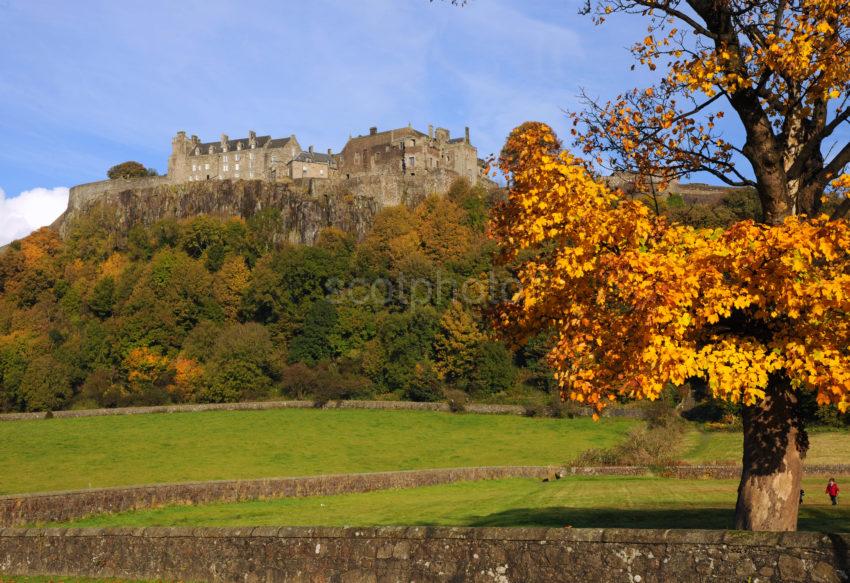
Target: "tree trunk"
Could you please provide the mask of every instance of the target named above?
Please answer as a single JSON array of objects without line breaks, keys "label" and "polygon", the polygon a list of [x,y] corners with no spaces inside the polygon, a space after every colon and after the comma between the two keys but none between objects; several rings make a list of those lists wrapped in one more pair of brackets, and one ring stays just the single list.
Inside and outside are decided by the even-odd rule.
[{"label": "tree trunk", "polygon": [[743,455],[743,468],[736,507],[735,528],[741,530],[796,531],[799,506],[799,495],[802,477],[802,461],[808,448],[808,439],[800,417],[797,398],[785,376],[772,375],[765,398],[754,405],[743,407],[744,448]]}]

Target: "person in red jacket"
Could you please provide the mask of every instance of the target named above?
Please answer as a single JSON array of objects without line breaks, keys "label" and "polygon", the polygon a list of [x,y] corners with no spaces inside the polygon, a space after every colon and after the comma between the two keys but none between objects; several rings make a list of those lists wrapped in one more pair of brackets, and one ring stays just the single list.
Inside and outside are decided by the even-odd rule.
[{"label": "person in red jacket", "polygon": [[834,478],[830,478],[826,487],[826,492],[830,497],[832,505],[836,505],[839,491],[839,487],[837,483]]}]

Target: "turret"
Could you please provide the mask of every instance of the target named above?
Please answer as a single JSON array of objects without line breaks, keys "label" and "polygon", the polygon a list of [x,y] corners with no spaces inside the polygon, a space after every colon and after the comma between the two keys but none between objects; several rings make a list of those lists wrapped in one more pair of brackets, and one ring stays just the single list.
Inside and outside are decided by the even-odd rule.
[{"label": "turret", "polygon": [[185,131],[178,131],[172,141],[172,152],[168,160],[168,175],[175,176],[181,164],[188,156],[192,148],[192,143],[187,139]]},{"label": "turret", "polygon": [[221,141],[220,139],[221,147],[223,152],[227,152],[228,150],[228,146],[229,138],[227,134],[222,133],[221,136]]}]

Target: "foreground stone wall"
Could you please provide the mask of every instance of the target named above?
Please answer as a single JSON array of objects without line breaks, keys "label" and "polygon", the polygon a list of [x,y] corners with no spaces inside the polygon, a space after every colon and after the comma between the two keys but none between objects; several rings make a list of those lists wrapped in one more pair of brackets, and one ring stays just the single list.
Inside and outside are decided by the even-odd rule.
[{"label": "foreground stone wall", "polygon": [[393,581],[454,582],[618,581],[639,583],[660,581],[847,582],[849,535],[825,535],[817,533],[752,533],[717,531],[505,528],[328,528],[257,527],[253,528],[193,528],[0,530],[0,574],[45,575],[193,581],[338,582],[357,583]]}]

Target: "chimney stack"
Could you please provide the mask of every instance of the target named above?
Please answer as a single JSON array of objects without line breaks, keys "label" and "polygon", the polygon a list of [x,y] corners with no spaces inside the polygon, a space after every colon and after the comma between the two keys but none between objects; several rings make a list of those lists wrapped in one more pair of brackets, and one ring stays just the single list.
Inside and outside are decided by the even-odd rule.
[{"label": "chimney stack", "polygon": [[314,147],[315,146],[311,145],[309,146],[308,147],[308,151],[310,154],[314,153]]},{"label": "chimney stack", "polygon": [[332,149],[330,148],[327,149],[327,154],[328,156],[332,156],[333,154]]},{"label": "chimney stack", "polygon": [[228,149],[228,144],[229,138],[227,134],[222,133],[221,136],[221,145],[222,151],[226,152]]},{"label": "chimney stack", "polygon": [[377,128],[377,127],[372,126],[374,127],[370,127],[370,135],[376,135],[378,131]]},{"label": "chimney stack", "polygon": [[434,129],[432,124],[429,124],[428,127],[428,135],[429,139],[433,139],[434,137]]},{"label": "chimney stack", "polygon": [[467,125],[467,127],[465,127],[465,142],[466,144],[470,144],[470,129]]}]

